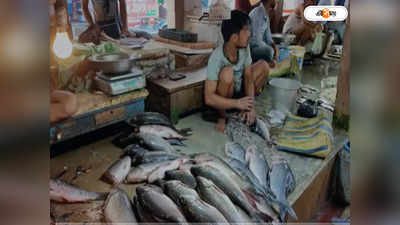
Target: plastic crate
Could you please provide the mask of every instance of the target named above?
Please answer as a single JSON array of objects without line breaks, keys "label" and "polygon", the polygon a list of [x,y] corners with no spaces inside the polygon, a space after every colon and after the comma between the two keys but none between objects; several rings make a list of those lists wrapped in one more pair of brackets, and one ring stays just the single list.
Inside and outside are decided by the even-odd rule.
[{"label": "plastic crate", "polygon": [[198,36],[196,33],[192,33],[187,31],[182,30],[170,29],[162,29],[160,30],[159,31],[159,35],[160,37],[172,40],[183,42],[189,42],[194,43],[192,42],[197,42],[198,38]]}]

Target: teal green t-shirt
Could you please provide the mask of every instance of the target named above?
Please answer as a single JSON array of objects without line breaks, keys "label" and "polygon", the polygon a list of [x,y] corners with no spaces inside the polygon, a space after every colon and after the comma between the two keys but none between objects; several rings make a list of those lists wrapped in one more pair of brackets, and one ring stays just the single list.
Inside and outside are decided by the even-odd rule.
[{"label": "teal green t-shirt", "polygon": [[207,70],[207,80],[218,81],[219,79],[219,74],[221,70],[225,67],[233,67],[234,73],[234,88],[236,93],[241,91],[244,69],[252,64],[252,60],[249,46],[246,48],[239,49],[239,55],[237,64],[232,64],[225,56],[223,50],[223,44],[222,46],[217,47],[209,58]]}]

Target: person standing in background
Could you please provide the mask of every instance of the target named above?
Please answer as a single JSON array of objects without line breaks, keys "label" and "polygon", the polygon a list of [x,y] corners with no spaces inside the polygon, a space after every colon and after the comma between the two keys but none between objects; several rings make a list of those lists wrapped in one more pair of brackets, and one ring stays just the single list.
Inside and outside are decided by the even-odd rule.
[{"label": "person standing in background", "polygon": [[99,28],[109,36],[115,39],[121,38],[121,36],[134,37],[137,35],[130,33],[128,29],[127,10],[126,0],[90,0],[92,2],[94,10],[94,19],[89,11],[89,0],[83,0],[82,1],[82,10],[85,18],[90,27],[95,25],[101,27]]},{"label": "person standing in background", "polygon": [[251,35],[250,42],[251,54],[253,61],[257,61],[261,59],[267,61],[270,65],[270,67],[274,67],[279,57],[279,50],[277,46],[274,42],[272,38],[271,30],[270,25],[270,19],[269,15],[273,10],[275,6],[275,0],[261,0],[260,5],[252,10],[249,15],[251,19]]}]

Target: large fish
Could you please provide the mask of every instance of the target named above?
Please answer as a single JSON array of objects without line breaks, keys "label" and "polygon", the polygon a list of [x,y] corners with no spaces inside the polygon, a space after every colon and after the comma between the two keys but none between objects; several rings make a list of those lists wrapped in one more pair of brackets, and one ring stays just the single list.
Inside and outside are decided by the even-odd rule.
[{"label": "large fish", "polygon": [[258,151],[256,146],[253,145],[248,148],[246,152],[246,161],[248,162],[248,166],[250,170],[257,178],[260,184],[265,188],[269,187],[268,178],[269,167],[264,155],[264,154]]},{"label": "large fish", "polygon": [[198,190],[199,194],[204,201],[218,209],[230,223],[248,223],[252,222],[248,217],[244,217],[240,215],[235,206],[227,195],[211,181],[203,177],[200,176],[196,177],[198,184]]},{"label": "large fish", "polygon": [[128,122],[131,126],[135,126],[150,125],[157,125],[166,126],[171,128],[179,133],[184,136],[188,136],[191,135],[192,130],[190,128],[180,129],[182,130],[177,129],[169,119],[164,115],[159,113],[153,112],[143,112],[132,117]]},{"label": "large fish", "polygon": [[270,137],[270,133],[268,125],[260,118],[256,118],[255,124],[253,125],[252,130],[254,132],[260,136],[269,143],[271,141]]},{"label": "large fish", "polygon": [[274,196],[269,188],[269,186],[266,188],[261,184],[257,178],[249,169],[246,164],[245,164],[238,160],[234,159],[228,159],[228,161],[227,161],[229,164],[241,177],[246,178],[250,181],[253,186],[255,190],[255,193],[269,200],[275,199],[274,198]]},{"label": "large fish", "polygon": [[166,176],[165,175],[166,171],[178,169],[181,164],[184,163],[185,159],[181,158],[182,159],[178,159],[171,161],[164,165],[162,165],[157,168],[149,174],[147,182],[152,183],[157,180],[162,179]]},{"label": "large fish", "polygon": [[242,162],[245,162],[245,157],[246,151],[240,144],[233,142],[227,142],[225,145],[225,154],[228,158],[232,158],[238,160]]},{"label": "large fish", "polygon": [[76,187],[72,185],[66,183],[60,180],[56,180],[50,179],[49,184],[49,191],[50,199],[54,201],[61,202],[70,203],[87,202],[97,200],[103,200],[105,199],[107,195],[103,193],[90,192]]},{"label": "large fish", "polygon": [[167,139],[175,139],[184,140],[188,139],[184,137],[174,130],[169,127],[158,125],[142,125],[144,126],[140,126],[139,131],[141,133],[148,133],[160,136],[161,137]]},{"label": "large fish", "polygon": [[200,154],[196,154],[191,157],[193,157],[193,161],[195,162],[197,166],[209,166],[217,170],[218,170],[227,175],[239,185],[242,189],[248,189],[254,191],[256,191],[253,186],[249,180],[247,180],[247,177],[243,177],[232,168],[226,161],[221,158],[210,153],[202,153]]},{"label": "large fish", "polygon": [[149,224],[157,223],[156,218],[155,220],[152,216],[152,211],[148,212],[150,211],[145,210],[143,206],[139,204],[139,202],[136,196],[135,196],[133,200],[133,203],[136,216],[137,214],[137,218],[141,223],[142,224],[147,225],[147,224],[151,225]]},{"label": "large fish", "polygon": [[125,156],[125,157],[117,161],[105,172],[103,176],[109,183],[113,185],[117,185],[119,184],[125,179],[129,172],[131,167],[131,159],[129,156]]},{"label": "large fish", "polygon": [[143,143],[149,150],[154,151],[161,151],[172,152],[176,152],[174,148],[170,145],[168,141],[164,140],[162,137],[152,134],[146,133],[141,133],[137,135],[142,141]]},{"label": "large fish", "polygon": [[223,191],[231,200],[233,202],[239,206],[251,216],[254,216],[254,209],[249,203],[245,196],[240,187],[230,176],[226,174],[221,171],[209,166],[199,166],[197,167],[192,167],[191,171],[193,175],[197,176],[201,176],[210,180]]},{"label": "large fish", "polygon": [[154,163],[142,164],[136,167],[131,168],[131,169],[127,177],[126,178],[126,182],[129,183],[141,183],[147,181],[148,177],[151,173],[153,171],[159,167],[168,165],[169,161],[165,162],[160,162]]},{"label": "large fish", "polygon": [[180,181],[185,184],[191,188],[196,188],[197,184],[195,177],[190,173],[190,169],[188,170],[171,170],[166,172],[165,176],[165,180],[176,180]]},{"label": "large fish", "polygon": [[150,186],[139,186],[136,190],[137,195],[137,199],[140,205],[146,210],[152,212],[152,217],[156,219],[156,221],[163,221],[167,223],[183,223],[187,222],[184,216],[176,204],[169,197],[162,193],[161,193],[156,189]]},{"label": "large fish", "polygon": [[143,148],[140,146],[135,144],[131,144],[124,148],[123,154],[122,154],[121,158],[125,158],[123,157],[128,156],[131,158],[132,165],[134,165],[136,162],[138,157],[142,156],[144,153],[148,152],[148,150]]},{"label": "large fish", "polygon": [[110,193],[105,202],[103,210],[106,222],[111,223],[126,223],[137,224],[137,220],[134,213],[134,209],[132,207],[132,202],[130,201],[128,196],[123,190],[119,189],[115,189]]},{"label": "large fish", "polygon": [[160,162],[172,160],[182,157],[182,155],[175,153],[171,153],[163,151],[156,151],[154,152],[147,152],[139,156],[137,159],[138,164],[143,164]]},{"label": "large fish", "polygon": [[198,197],[198,194],[195,189],[193,189],[188,186],[180,181],[176,180],[169,180],[171,181],[166,181],[162,184],[165,194],[166,194],[180,207],[182,202],[180,201],[181,197],[182,196],[189,195],[193,195],[197,197]]},{"label": "large fish", "polygon": [[225,223],[229,222],[226,219],[216,208],[202,200],[201,199],[197,192],[179,181],[169,181],[164,184],[166,194],[172,199],[173,199],[178,206],[182,209],[188,222],[203,223]]},{"label": "large fish", "polygon": [[279,206],[280,219],[285,222],[286,214],[287,212],[292,218],[297,219],[296,214],[290,205],[286,197],[294,190],[295,186],[295,179],[293,174],[288,164],[285,159],[281,158],[280,156],[272,157],[272,162],[271,169],[269,172],[270,182],[270,186],[273,193],[275,194],[278,206]]}]

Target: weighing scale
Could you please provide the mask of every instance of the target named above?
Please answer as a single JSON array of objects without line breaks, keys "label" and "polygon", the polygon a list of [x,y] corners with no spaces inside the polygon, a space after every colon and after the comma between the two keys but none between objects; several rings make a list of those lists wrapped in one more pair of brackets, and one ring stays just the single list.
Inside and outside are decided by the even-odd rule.
[{"label": "weighing scale", "polygon": [[99,72],[95,78],[95,82],[99,90],[100,90],[109,95],[118,95],[144,88],[146,85],[146,80],[144,76],[142,71],[134,67],[129,73],[117,75],[113,74],[106,74]]}]

